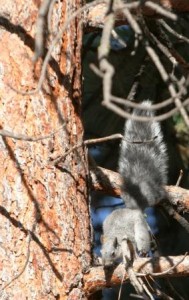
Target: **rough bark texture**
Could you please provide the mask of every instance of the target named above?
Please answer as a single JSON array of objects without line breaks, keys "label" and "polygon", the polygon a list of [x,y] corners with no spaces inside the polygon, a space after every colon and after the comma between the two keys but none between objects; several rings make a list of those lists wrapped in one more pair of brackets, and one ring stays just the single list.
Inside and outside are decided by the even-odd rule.
[{"label": "rough bark texture", "polygon": [[[0,0],[1,13],[0,44],[0,121],[1,128],[18,133],[33,136],[44,136],[56,130],[65,122],[65,127],[58,131],[53,137],[37,142],[31,142],[19,141],[8,138],[0,138],[0,222],[1,226],[0,243],[0,299],[38,299],[85,299],[82,289],[83,270],[89,267],[90,261],[90,231],[87,188],[87,167],[85,149],[81,148],[67,156],[61,168],[54,167],[51,160],[82,141],[83,135],[83,129],[80,117],[81,93],[81,71],[80,52],[82,33],[78,20],[74,20],[63,35],[63,39],[56,47],[53,53],[43,91],[30,96],[24,96],[13,91],[10,86],[27,91],[36,87],[39,70],[33,70],[32,61],[34,45],[35,23],[41,1],[17,0]],[[53,12],[52,25],[52,31],[56,33],[58,28],[65,20],[66,12],[70,9],[74,10],[81,6],[83,0],[66,0],[56,2]],[[12,279],[16,279],[10,285],[3,289]]]},{"label": "rough bark texture", "polygon": [[[119,197],[121,193],[120,189],[121,183],[121,178],[119,174],[115,172],[98,166],[99,167],[93,167],[90,169],[91,185],[92,189],[96,191],[100,191],[104,193],[105,194],[111,195],[117,197]],[[166,186],[165,188],[170,202],[174,205],[176,205],[179,211],[189,212],[189,191],[180,187],[176,186]]]},{"label": "rough bark texture", "polygon": [[[143,274],[147,279],[148,275],[150,280],[152,278],[152,274],[158,277],[176,277],[187,276],[189,271],[189,256],[179,256],[175,257],[173,256],[166,257],[159,257],[151,259],[152,258],[139,258],[134,261],[133,268],[134,272]],[[93,293],[97,291],[106,287],[110,287],[115,286],[121,284],[124,277],[124,282],[129,280],[128,274],[125,270],[124,264],[119,264],[118,266],[108,270],[104,271],[103,267],[100,266],[91,268],[89,272],[84,275],[84,281],[85,283],[84,288],[88,294]]]}]

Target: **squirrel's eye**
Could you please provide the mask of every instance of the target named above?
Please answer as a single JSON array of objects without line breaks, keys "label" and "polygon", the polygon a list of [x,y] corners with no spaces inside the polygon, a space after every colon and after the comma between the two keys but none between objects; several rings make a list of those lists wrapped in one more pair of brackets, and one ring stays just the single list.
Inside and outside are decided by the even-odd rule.
[{"label": "squirrel's eye", "polygon": [[115,255],[115,251],[111,251],[113,252],[111,254],[113,258]]}]

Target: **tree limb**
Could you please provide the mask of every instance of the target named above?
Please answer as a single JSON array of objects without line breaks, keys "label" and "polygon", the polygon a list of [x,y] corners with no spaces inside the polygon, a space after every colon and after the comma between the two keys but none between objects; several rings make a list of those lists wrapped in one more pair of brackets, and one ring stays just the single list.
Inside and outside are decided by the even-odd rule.
[{"label": "tree limb", "polygon": [[[167,256],[169,257],[146,258],[137,258],[134,262],[133,266],[133,270],[137,273],[142,273],[151,274],[158,273],[159,277],[179,277],[183,276],[184,277],[189,275],[189,256],[183,257],[185,256]],[[111,269],[104,271],[103,266],[94,267],[90,268],[89,272],[86,274],[84,274],[84,289],[87,293],[91,294],[98,290],[111,286],[120,285],[122,280],[123,275],[124,273],[124,281],[128,281],[128,275],[125,271],[124,264],[119,264],[115,269]],[[175,265],[175,268],[171,268],[171,267]],[[169,272],[165,271],[169,270]]]},{"label": "tree limb", "polygon": [[[119,174],[113,171],[96,166],[95,168],[94,164],[90,169],[90,171],[91,187],[93,191],[100,191],[106,194],[111,195],[116,197],[120,197],[120,192],[121,178]],[[177,206],[178,211],[189,212],[189,191],[185,189],[181,188],[177,186],[166,186],[166,190],[169,198],[169,200],[172,204]]]},{"label": "tree limb", "polygon": [[[90,28],[102,28],[104,25],[107,9],[107,5],[105,2],[94,6],[87,11],[86,12],[84,18],[84,24],[87,32]],[[181,0],[177,1],[173,0],[155,0],[152,2],[159,4],[164,8],[170,11],[172,10],[176,13],[178,13],[189,12],[189,1],[187,0]],[[127,21],[124,15],[124,14],[119,11],[119,13],[116,13],[116,26],[120,25],[121,24],[127,24]],[[153,17],[157,17],[157,13],[155,10],[145,6],[142,11],[145,16]],[[132,10],[133,14],[137,12],[137,8]]]}]

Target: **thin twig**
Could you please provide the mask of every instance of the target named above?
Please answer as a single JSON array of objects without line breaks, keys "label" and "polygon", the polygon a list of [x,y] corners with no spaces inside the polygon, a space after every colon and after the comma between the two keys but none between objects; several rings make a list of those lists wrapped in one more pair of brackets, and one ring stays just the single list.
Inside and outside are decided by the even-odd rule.
[{"label": "thin twig", "polygon": [[173,21],[177,21],[178,18],[177,15],[169,11],[158,4],[151,1],[145,1],[144,5],[150,8],[164,17],[166,17],[172,20]]},{"label": "thin twig", "polygon": [[166,270],[162,272],[152,273],[148,272],[150,273],[138,273],[137,271],[136,276],[151,276],[156,277],[168,274],[169,272],[173,270],[182,262],[183,262],[186,257],[188,253],[187,251],[184,256],[174,265]]},{"label": "thin twig", "polygon": [[123,10],[123,12],[129,23],[134,32],[135,32],[136,36],[137,39],[140,40],[142,39],[142,31],[139,25],[132,15],[127,7],[126,6]]},{"label": "thin twig", "polygon": [[123,262],[129,278],[131,283],[139,295],[143,295],[144,293],[143,287],[142,286],[135,274],[132,267],[134,254],[134,248],[132,244],[126,239],[128,238],[123,237],[123,239],[121,243],[121,246],[123,258]]},{"label": "thin twig", "polygon": [[[146,110],[146,108],[143,104],[137,103],[134,102],[129,100],[128,98],[126,99],[118,97],[112,95],[111,98],[112,101],[122,105],[134,108],[142,109]],[[168,99],[163,101],[157,104],[153,104],[147,108],[151,111],[152,110],[158,110],[164,108],[169,105],[173,103],[175,101],[171,98]],[[179,96],[180,94],[178,93],[177,95]]]},{"label": "thin twig", "polygon": [[170,33],[174,36],[178,38],[178,39],[187,42],[185,43],[189,43],[189,38],[186,37],[181,34],[178,33],[171,27],[162,19],[158,20],[158,22]]},{"label": "thin twig", "polygon": [[67,124],[63,124],[61,127],[48,135],[42,136],[41,135],[37,137],[35,136],[29,136],[21,134],[14,133],[7,130],[1,129],[0,132],[0,136],[7,137],[17,140],[27,141],[34,142],[40,141],[45,139],[50,138],[54,135],[59,131],[64,128],[64,126]]},{"label": "thin twig", "polygon": [[10,88],[11,88],[16,92],[23,95],[31,95],[35,94],[40,91],[45,78],[45,76],[47,69],[48,64],[51,58],[51,55],[53,50],[55,46],[62,37],[62,36],[64,32],[67,28],[69,26],[70,22],[74,20],[78,15],[91,8],[91,7],[104,2],[103,0],[96,0],[92,2],[84,5],[84,6],[80,8],[76,11],[72,13],[73,14],[67,17],[69,18],[66,19],[64,24],[55,37],[51,43],[51,44],[48,50],[43,63],[40,76],[38,82],[37,87],[33,90],[27,92],[20,90],[18,90],[13,87],[9,84]]},{"label": "thin twig", "polygon": [[189,222],[176,211],[168,202],[166,202],[161,204],[163,207],[171,217],[175,219],[189,234]]},{"label": "thin twig", "polygon": [[70,149],[64,154],[60,157],[60,156],[54,159],[53,161],[53,165],[56,165],[63,160],[71,153],[75,150],[79,148],[84,146],[85,145],[89,145],[93,144],[100,143],[116,139],[121,139],[124,137],[120,134],[115,134],[101,138],[92,139],[86,140],[78,144],[77,144]]},{"label": "thin twig", "polygon": [[[128,113],[124,111],[119,107],[112,103],[111,100],[118,103],[121,100],[111,95],[112,83],[112,79],[115,71],[113,66],[108,62],[108,59],[110,39],[111,32],[113,28],[115,20],[114,15],[114,11],[119,10],[122,4],[122,1],[117,1],[115,5],[109,9],[102,34],[102,37],[100,46],[98,49],[98,56],[99,60],[100,72],[95,68],[96,73],[103,79],[103,100],[102,104],[108,108],[121,115],[128,118],[136,119],[144,121],[146,117],[136,116],[132,116]],[[167,101],[166,104],[174,102],[177,108],[180,112],[189,128],[189,120],[183,105],[179,98],[185,91],[180,85],[179,92],[179,97],[172,82],[170,81],[171,77],[167,73],[154,49],[153,49],[146,40],[145,47],[148,54],[151,58],[159,72],[163,80],[167,84],[171,97],[171,101]],[[142,39],[142,31],[138,23],[134,18],[130,12],[128,5],[122,10],[138,39]],[[171,12],[167,11],[159,5],[155,4],[150,1],[147,1],[143,4],[152,8],[156,11],[164,16],[169,17],[176,21],[177,16]],[[175,65],[175,60],[166,47],[159,42],[159,46],[166,56],[172,61],[173,65]],[[176,112],[176,110],[170,110],[172,111],[160,116],[155,116],[156,120],[162,120],[167,118]],[[125,105],[127,103],[121,103]],[[162,108],[165,104],[165,102],[162,106]]]},{"label": "thin twig", "polygon": [[34,224],[33,227],[31,231],[30,230],[26,231],[28,232],[28,243],[26,255],[26,259],[24,265],[19,273],[12,279],[6,284],[4,286],[0,291],[0,293],[8,287],[23,274],[28,264],[30,256],[30,244],[32,239],[31,234],[32,231],[33,233],[35,226]]},{"label": "thin twig", "polygon": [[110,45],[111,33],[113,29],[115,21],[115,15],[113,9],[113,5],[112,1],[109,1],[109,5],[105,21],[100,44],[98,48],[98,57],[100,70],[103,74],[103,102],[101,103],[107,103],[111,102],[109,98],[111,94],[112,80],[115,70],[111,63],[109,63],[107,59],[109,54],[110,49]]},{"label": "thin twig", "polygon": [[163,81],[167,84],[170,94],[174,100],[175,103],[177,108],[178,108],[185,122],[189,129],[189,119],[187,114],[183,106],[183,104],[180,100],[176,95],[177,95],[175,88],[172,82],[169,81],[170,78],[166,70],[160,60],[154,49],[153,49],[147,42],[145,47],[147,52],[157,68],[161,76]]},{"label": "thin twig", "polygon": [[[146,293],[149,298],[146,299],[155,300],[154,299],[154,298],[152,294],[149,290],[147,286],[142,279],[142,278],[139,277],[138,279],[140,283],[143,288],[143,289]],[[145,299],[147,298],[143,298]]]},{"label": "thin twig", "polygon": [[[137,90],[139,86],[139,80],[143,73],[144,69],[144,64],[142,64],[137,74],[135,75],[133,84],[132,85],[128,94],[127,99],[127,100],[132,102],[133,103],[135,95],[136,95]],[[111,100],[113,100],[112,98]],[[125,106],[125,103],[124,104]]]},{"label": "thin twig", "polygon": [[122,299],[121,298],[122,289],[125,276],[126,272],[125,268],[124,271],[121,282],[118,295],[118,300]]},{"label": "thin twig", "polygon": [[51,0],[51,1],[48,12],[47,18],[48,30],[50,34],[51,32],[51,22],[52,16],[54,5],[57,0]]},{"label": "thin twig", "polygon": [[112,32],[112,36],[120,45],[121,46],[125,48],[127,45],[127,44],[122,37],[119,36],[117,32],[113,29]]},{"label": "thin twig", "polygon": [[92,71],[98,76],[102,78],[103,78],[103,72],[101,72],[97,66],[94,65],[96,64],[91,63],[89,66]]},{"label": "thin twig", "polygon": [[176,292],[178,291],[173,287],[172,283],[171,283],[169,278],[166,279],[166,280],[168,284],[169,288],[174,295],[179,299],[182,300],[187,300],[183,298],[180,294],[180,292]]},{"label": "thin twig", "polygon": [[[150,117],[139,116],[131,114],[125,111],[116,105],[111,102],[107,104],[104,104],[105,106],[113,111],[120,116],[124,118],[126,118],[139,121],[141,122],[154,121],[159,121],[159,122],[167,119],[171,117],[177,112],[179,111],[179,108],[177,107],[173,109],[166,113],[162,114],[158,116]],[[182,103],[183,107],[187,106],[189,103],[189,98]]]},{"label": "thin twig", "polygon": [[183,176],[183,170],[180,170],[179,176],[176,183],[176,186],[179,186]]},{"label": "thin twig", "polygon": [[156,36],[148,30],[148,34],[149,36],[156,45],[160,50],[170,61],[174,67],[177,67],[178,65],[178,63],[173,56],[167,47],[158,40]]},{"label": "thin twig", "polygon": [[122,136],[124,135],[118,134],[112,134],[114,135],[107,136],[105,137],[92,139],[86,140],[78,144],[77,144],[70,149],[60,157],[59,155],[57,158],[53,159],[53,165],[57,165],[58,163],[62,161],[71,153],[75,150],[79,148],[85,146],[83,145],[88,145],[100,143],[105,142],[112,140],[119,139],[124,139],[127,143],[132,144],[140,144],[147,143],[147,144],[152,142],[158,137],[156,136],[149,140],[129,140],[125,137]]},{"label": "thin twig", "polygon": [[48,13],[50,4],[51,4],[51,0],[43,0],[41,5],[39,9],[38,18],[36,23],[36,27],[35,46],[35,50],[33,58],[33,62],[36,62],[39,57],[41,57],[44,51],[44,32],[46,20],[46,17]]},{"label": "thin twig", "polygon": [[165,293],[160,290],[159,288],[155,287],[154,286],[154,291],[158,298],[158,299],[167,300],[175,300],[173,298],[169,296]]}]

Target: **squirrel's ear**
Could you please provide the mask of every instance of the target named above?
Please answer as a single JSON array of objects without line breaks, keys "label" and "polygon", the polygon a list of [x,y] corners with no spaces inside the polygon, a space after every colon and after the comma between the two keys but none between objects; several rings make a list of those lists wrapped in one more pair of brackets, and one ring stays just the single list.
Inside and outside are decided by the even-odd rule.
[{"label": "squirrel's ear", "polygon": [[114,239],[113,245],[115,249],[116,248],[118,247],[118,241],[116,236]]}]

